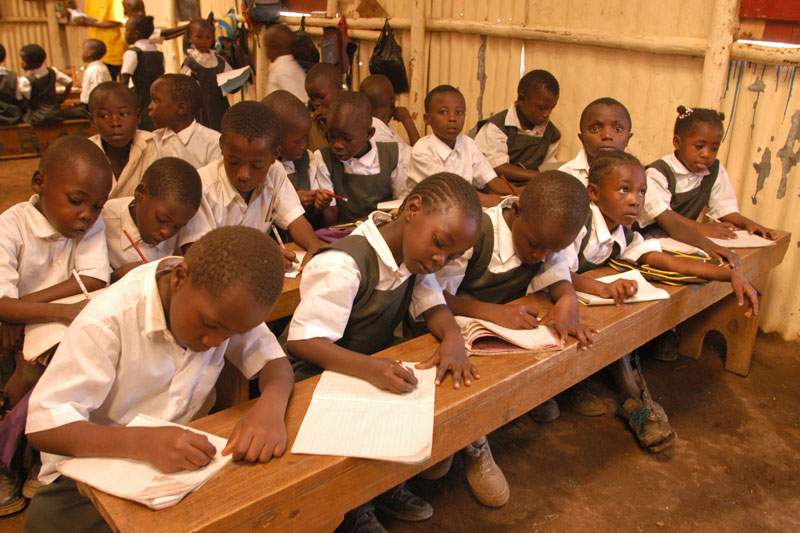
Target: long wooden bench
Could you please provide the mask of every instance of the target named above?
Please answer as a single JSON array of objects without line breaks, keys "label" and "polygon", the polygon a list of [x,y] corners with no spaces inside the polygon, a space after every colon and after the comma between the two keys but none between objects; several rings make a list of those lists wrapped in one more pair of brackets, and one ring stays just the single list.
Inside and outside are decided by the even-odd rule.
[{"label": "long wooden bench", "polygon": [[[222,472],[176,506],[158,512],[86,487],[81,487],[115,531],[179,532],[196,531],[250,531],[260,529],[280,531],[330,531],[338,524],[344,513],[410,477],[526,412],[542,402],[591,375],[661,333],[686,321],[690,324],[700,320],[705,328],[714,321],[708,317],[719,312],[715,304],[720,302],[728,319],[741,320],[742,308],[731,314],[729,302],[733,297],[729,283],[713,282],[707,284],[666,287],[671,299],[623,306],[580,307],[581,320],[600,327],[593,348],[580,352],[574,339],[560,351],[473,359],[483,377],[470,387],[455,391],[449,378],[436,392],[434,436],[431,462],[425,465],[408,465],[343,457],[286,454],[266,464],[230,463]],[[789,234],[781,233],[777,246],[741,251],[741,268],[758,289],[764,289],[770,270],[782,260],[789,243]],[[318,377],[297,383],[286,416],[289,451],[311,399]],[[439,345],[431,335],[425,335],[381,352],[378,356],[407,361],[423,361]],[[223,436],[229,435],[252,401],[195,421],[191,426]],[[723,328],[729,348],[738,344],[752,348],[757,319],[753,319],[746,328]],[[550,305],[544,296],[537,294],[522,299],[546,312]],[[739,350],[728,353],[728,362],[741,357]],[[733,367],[742,371],[745,362],[739,359]],[[596,276],[608,274],[608,269],[597,269]]]},{"label": "long wooden bench", "polygon": [[0,160],[26,156],[42,155],[49,145],[59,137],[67,135],[77,135],[89,137],[97,133],[96,129],[91,125],[88,119],[75,119],[64,121],[58,125],[34,127],[26,123],[0,127]]}]

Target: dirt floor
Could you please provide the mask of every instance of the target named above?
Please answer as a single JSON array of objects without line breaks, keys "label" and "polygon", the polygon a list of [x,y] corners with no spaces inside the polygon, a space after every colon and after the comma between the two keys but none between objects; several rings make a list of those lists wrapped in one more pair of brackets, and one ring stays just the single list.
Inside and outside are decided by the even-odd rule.
[{"label": "dirt floor", "polygon": [[33,158],[19,159],[0,161],[0,212],[4,211],[9,207],[17,203],[28,199],[33,194],[30,183],[33,174],[38,167],[40,158]]}]

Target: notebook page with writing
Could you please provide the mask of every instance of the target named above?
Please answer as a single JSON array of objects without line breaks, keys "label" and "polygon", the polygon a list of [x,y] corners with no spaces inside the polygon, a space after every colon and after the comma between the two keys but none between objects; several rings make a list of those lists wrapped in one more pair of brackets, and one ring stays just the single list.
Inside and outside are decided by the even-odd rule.
[{"label": "notebook page with writing", "polygon": [[455,320],[463,335],[468,353],[484,355],[507,353],[518,353],[528,351],[535,351],[559,347],[561,343],[550,328],[545,326],[527,329],[514,329],[505,327],[489,321],[461,316],[456,316]]},{"label": "notebook page with writing", "polygon": [[405,365],[418,378],[418,386],[411,392],[402,395],[379,389],[368,382],[351,376],[328,371],[323,372],[292,448],[292,453],[359,457],[414,464],[426,461],[430,456],[432,440],[435,391],[435,368],[421,370]]},{"label": "notebook page with writing", "polygon": [[[626,279],[636,281],[638,288],[635,295],[624,300],[624,303],[633,303],[651,301],[665,299],[669,299],[669,294],[666,290],[657,288],[646,280],[638,270],[632,270],[621,273],[598,278],[598,282],[609,283],[619,279]],[[610,298],[605,298],[592,294],[579,291],[575,291],[578,298],[581,303],[588,306],[597,305],[610,305],[614,304],[614,300]]]},{"label": "notebook page with writing", "polygon": [[776,245],[775,241],[770,240],[755,234],[750,234],[745,230],[735,230],[736,237],[732,239],[710,238],[708,239],[718,245],[730,248],[749,248],[771,246]]}]

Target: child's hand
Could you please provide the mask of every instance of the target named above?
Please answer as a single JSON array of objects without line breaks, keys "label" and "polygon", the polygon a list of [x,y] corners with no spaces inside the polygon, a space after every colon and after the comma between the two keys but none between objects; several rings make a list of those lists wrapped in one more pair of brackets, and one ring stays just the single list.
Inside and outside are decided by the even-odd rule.
[{"label": "child's hand", "polygon": [[402,122],[407,119],[412,119],[411,115],[409,111],[406,107],[401,106],[397,106],[394,110],[392,117],[397,121]]},{"label": "child's hand", "polygon": [[277,412],[268,405],[264,406],[257,403],[238,421],[225,447],[222,451],[222,455],[233,453],[232,458],[237,461],[242,460],[253,462],[267,462],[273,457],[281,457],[286,448],[287,436],[285,425],[282,414]]},{"label": "child's hand", "polygon": [[553,324],[560,338],[562,343],[565,343],[568,335],[572,335],[578,339],[581,350],[585,350],[591,346],[593,342],[593,334],[599,331],[596,327],[587,325],[581,323],[578,316],[577,299],[574,295],[564,295],[554,305],[552,309],[539,321],[540,325],[549,323]]},{"label": "child's hand", "polygon": [[731,239],[735,238],[735,232],[738,228],[734,224],[727,222],[712,222],[700,225],[699,232],[703,235],[707,237],[726,239]]},{"label": "child's hand", "polygon": [[730,280],[739,306],[745,305],[744,297],[747,297],[747,308],[745,312],[745,317],[750,318],[758,315],[759,306],[758,295],[757,291],[743,275],[737,271],[732,271]]},{"label": "child's hand", "polygon": [[71,304],[58,304],[61,308],[62,317],[62,321],[67,323],[71,323],[77,316],[84,307],[89,303],[89,299],[85,299],[78,302]]},{"label": "child's hand", "polygon": [[731,249],[714,244],[714,245],[705,250],[713,261],[720,262],[726,262],[729,267],[735,270],[739,267],[739,255]]},{"label": "child's hand", "polygon": [[4,323],[0,325],[0,354],[10,353],[16,353],[22,350],[24,338],[24,324],[18,324]]},{"label": "child's hand", "polygon": [[314,205],[317,191],[297,190],[297,194],[300,200],[301,205],[307,210]]},{"label": "child's hand", "polygon": [[322,210],[326,208],[331,205],[332,197],[330,191],[322,189],[315,191],[314,203],[314,207],[317,209]]},{"label": "child's hand", "polygon": [[431,357],[414,367],[421,369],[426,369],[438,364],[439,368],[435,380],[437,386],[442,383],[448,371],[452,372],[454,388],[459,390],[462,380],[466,386],[471,386],[471,378],[480,379],[479,372],[466,355],[463,338],[459,332],[445,335],[436,351]]},{"label": "child's hand", "polygon": [[748,221],[745,226],[746,231],[750,234],[757,233],[766,238],[771,240],[775,240],[778,236],[776,230],[765,227],[752,221]]},{"label": "child's hand", "polygon": [[177,472],[183,470],[195,470],[208,464],[216,453],[216,449],[208,440],[206,436],[181,428],[169,426],[161,427],[145,427],[129,428],[139,433],[139,448],[144,455],[143,459],[165,473]]},{"label": "child's hand", "polygon": [[292,264],[298,262],[296,255],[293,251],[287,249],[282,247],[281,251],[283,255],[285,264],[285,270],[289,270]]},{"label": "child's hand", "polygon": [[417,386],[418,382],[417,378],[399,361],[377,357],[367,358],[368,365],[366,379],[378,388],[399,394],[410,392]]},{"label": "child's hand", "polygon": [[531,306],[523,304],[508,304],[504,305],[498,304],[487,304],[493,307],[492,312],[493,320],[496,324],[513,329],[531,329],[537,327],[539,323],[537,318],[539,313],[537,309]]},{"label": "child's hand", "polygon": [[638,285],[635,280],[619,279],[609,283],[603,283],[599,296],[606,298],[612,298],[617,306],[621,305],[626,299],[635,295],[638,290]]}]

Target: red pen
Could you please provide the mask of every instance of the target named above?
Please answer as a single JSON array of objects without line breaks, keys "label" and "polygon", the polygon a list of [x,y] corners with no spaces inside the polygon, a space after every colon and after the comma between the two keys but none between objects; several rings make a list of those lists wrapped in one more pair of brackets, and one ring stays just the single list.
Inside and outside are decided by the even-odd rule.
[{"label": "red pen", "polygon": [[330,196],[336,199],[344,201],[348,201],[349,200],[345,197],[340,195],[338,195],[330,191],[324,190],[322,190]]},{"label": "red pen", "polygon": [[133,246],[138,253],[141,258],[144,262],[148,262],[148,261],[140,249],[137,245],[134,240],[124,227],[121,228],[121,229]]}]

